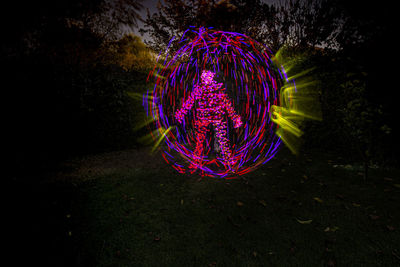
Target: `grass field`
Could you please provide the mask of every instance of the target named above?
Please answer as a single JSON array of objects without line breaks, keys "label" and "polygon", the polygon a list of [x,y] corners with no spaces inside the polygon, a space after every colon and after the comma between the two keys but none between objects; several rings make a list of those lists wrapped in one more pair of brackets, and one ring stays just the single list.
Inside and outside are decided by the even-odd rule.
[{"label": "grass field", "polygon": [[[318,152],[293,156],[283,148],[272,161],[256,171],[235,180],[202,179],[198,177],[178,174],[163,161],[160,155],[150,155],[146,149],[138,150],[115,152],[66,161],[60,168],[48,173],[42,183],[26,185],[14,184],[20,195],[15,197],[14,219],[18,220],[12,246],[16,264],[19,260],[36,261],[52,266],[400,266],[400,179],[398,170],[371,169],[369,180],[365,181],[357,165],[349,165],[345,159]],[[17,255],[29,255],[28,260]]]}]

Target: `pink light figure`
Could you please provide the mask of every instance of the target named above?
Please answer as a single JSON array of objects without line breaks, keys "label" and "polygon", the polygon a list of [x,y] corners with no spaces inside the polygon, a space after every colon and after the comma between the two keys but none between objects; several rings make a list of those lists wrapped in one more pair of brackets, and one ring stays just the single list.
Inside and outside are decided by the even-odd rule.
[{"label": "pink light figure", "polygon": [[227,165],[230,170],[235,163],[236,163],[232,156],[232,153],[227,135],[227,122],[225,119],[226,112],[234,123],[234,129],[243,125],[241,118],[235,111],[230,100],[225,92],[223,92],[222,83],[218,83],[213,79],[216,73],[206,70],[202,71],[200,84],[195,85],[194,89],[187,100],[183,104],[181,109],[177,110],[175,114],[175,119],[180,123],[182,123],[187,112],[191,109],[195,102],[197,102],[195,123],[196,135],[196,146],[194,152],[194,158],[190,168],[196,169],[200,167],[202,162],[202,156],[204,149],[203,144],[210,129],[208,127],[211,123],[216,133],[216,139],[220,146],[225,167]]}]

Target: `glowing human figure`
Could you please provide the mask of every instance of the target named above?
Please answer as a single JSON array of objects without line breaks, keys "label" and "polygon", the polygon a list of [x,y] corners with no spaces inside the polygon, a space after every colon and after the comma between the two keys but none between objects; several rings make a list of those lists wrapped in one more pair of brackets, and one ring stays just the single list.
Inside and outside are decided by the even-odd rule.
[{"label": "glowing human figure", "polygon": [[224,161],[224,164],[231,168],[235,163],[232,157],[232,153],[227,135],[227,122],[225,119],[226,112],[234,123],[234,128],[238,128],[243,124],[239,115],[235,111],[230,100],[225,92],[223,92],[222,83],[218,83],[213,79],[216,74],[208,70],[204,70],[201,75],[201,83],[196,85],[189,97],[183,105],[181,109],[177,110],[175,114],[175,118],[178,122],[182,123],[187,112],[191,109],[195,102],[197,102],[195,123],[196,135],[196,146],[194,152],[194,158],[191,167],[194,168],[201,166],[202,160],[202,156],[204,149],[203,144],[209,131],[208,127],[211,123],[216,133],[215,136],[220,147]]}]

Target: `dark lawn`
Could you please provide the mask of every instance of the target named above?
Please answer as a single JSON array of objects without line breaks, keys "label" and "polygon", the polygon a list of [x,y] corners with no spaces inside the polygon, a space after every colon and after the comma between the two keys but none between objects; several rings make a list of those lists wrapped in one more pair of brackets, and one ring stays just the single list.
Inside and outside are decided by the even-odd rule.
[{"label": "dark lawn", "polygon": [[109,153],[65,162],[61,171],[47,175],[46,182],[28,186],[14,183],[14,204],[12,217],[16,222],[11,229],[12,243],[10,247],[16,264],[23,261],[51,266],[394,266],[400,266],[400,171],[371,169],[369,181],[364,182],[362,174],[355,165],[348,166],[344,159],[316,152],[297,157],[292,155],[284,148],[278,153],[276,158],[256,171],[235,180],[203,179],[178,174],[163,161],[160,155],[151,156],[146,150]]}]

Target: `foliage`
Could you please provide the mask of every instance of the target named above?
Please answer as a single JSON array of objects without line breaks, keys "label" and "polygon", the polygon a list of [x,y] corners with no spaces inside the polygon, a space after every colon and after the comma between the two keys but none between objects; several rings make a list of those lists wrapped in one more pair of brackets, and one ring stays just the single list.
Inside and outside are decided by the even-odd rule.
[{"label": "foliage", "polygon": [[342,53],[321,51],[314,56],[308,56],[304,66],[314,66],[315,70],[313,74],[314,79],[318,80],[321,93],[320,98],[323,118],[323,122],[309,122],[305,130],[305,148],[321,148],[342,153],[346,152],[353,161],[362,161],[367,164],[376,163],[393,165],[396,157],[391,153],[395,153],[396,140],[393,134],[393,126],[388,107],[374,97],[374,91],[381,87],[371,86],[370,80],[373,74],[364,72],[353,60]]},{"label": "foliage", "polygon": [[381,156],[382,158],[381,144],[386,135],[389,135],[391,131],[390,127],[382,121],[383,113],[381,104],[378,106],[366,98],[366,87],[364,82],[351,74],[347,74],[348,79],[345,83],[341,84],[347,103],[340,111],[346,133],[351,138],[351,143],[359,153],[360,156],[366,165],[366,172],[371,160],[383,160],[377,157]]},{"label": "foliage", "polygon": [[[1,45],[1,58],[4,65],[4,83],[12,85],[5,90],[10,107],[9,126],[13,157],[27,159],[38,153],[38,157],[56,158],[54,154],[77,153],[122,148],[130,145],[128,130],[137,122],[135,117],[141,109],[139,101],[134,104],[127,97],[124,91],[139,93],[145,89],[145,74],[152,64],[154,56],[137,37],[130,35],[121,36],[124,29],[135,26],[140,17],[141,1],[131,0],[110,0],[66,1],[6,2],[4,8],[7,14],[1,17],[2,32],[5,37]],[[259,0],[203,1],[179,0],[167,0],[159,4],[159,12],[152,15],[148,14],[143,32],[147,32],[153,40],[149,42],[154,52],[166,47],[172,36],[177,36],[171,47],[189,26],[212,26],[219,29],[244,33],[271,47],[275,52],[284,45],[293,48],[293,56],[305,52],[308,58],[302,65],[306,68],[315,67],[314,75],[321,85],[322,122],[310,123],[305,131],[306,144],[310,147],[344,150],[353,147],[365,152],[368,145],[372,158],[396,157],[396,149],[400,149],[400,142],[395,138],[398,133],[396,98],[392,97],[396,88],[392,83],[396,68],[388,68],[393,59],[390,53],[396,49],[391,35],[394,31],[393,14],[389,5],[378,5],[356,1],[334,0],[299,0],[287,1],[280,5],[271,5]],[[348,73],[356,74],[350,80]],[[29,151],[22,156],[21,150]]]},{"label": "foliage", "polygon": [[[285,46],[287,55],[293,59],[301,59],[298,69],[314,69],[312,76],[320,87],[320,97],[323,122],[306,122],[305,137],[306,148],[317,147],[331,149],[341,153],[348,149],[354,160],[364,159],[366,144],[371,145],[370,154],[386,162],[384,150],[392,150],[388,143],[399,143],[394,137],[393,133],[382,135],[381,127],[395,131],[394,99],[379,93],[381,87],[393,90],[388,79],[380,79],[387,76],[386,72],[391,70],[382,67],[382,62],[391,61],[386,57],[373,55],[374,51],[384,50],[393,43],[390,39],[391,18],[388,6],[378,6],[357,1],[352,2],[340,0],[325,1],[321,0],[309,0],[305,1],[295,0],[284,1],[279,5],[272,5],[259,1],[198,1],[171,0],[158,4],[159,12],[152,15],[148,14],[143,31],[147,33],[155,40],[148,44],[158,52],[167,46],[172,36],[177,36],[171,43],[170,49],[175,49],[175,43],[179,41],[182,34],[189,26],[212,26],[219,29],[244,33],[267,45],[275,52]],[[360,80],[361,86],[349,85],[348,73],[354,73]],[[363,92],[356,93],[361,87]],[[223,17],[223,23],[217,20]],[[393,157],[394,151],[389,153]]]},{"label": "foliage", "polygon": [[89,27],[94,32],[100,34],[101,38],[108,40],[115,40],[124,32],[124,28],[131,29],[138,26],[138,20],[141,20],[139,12],[144,6],[140,3],[144,0],[102,0],[99,5],[99,12],[89,12],[83,15],[79,21],[69,21],[69,23],[73,23],[81,25],[84,27]]},{"label": "foliage", "polygon": [[146,46],[139,37],[132,34],[127,34],[123,36],[123,37],[116,41],[108,43],[102,50],[103,56],[103,62],[106,64],[112,64],[117,65],[128,71],[132,70],[145,73],[154,67],[155,63],[155,56]]},{"label": "foliage", "polygon": [[256,25],[256,20],[262,16],[262,4],[260,0],[252,1],[239,0],[237,1],[201,1],[179,0],[168,0],[163,3],[159,2],[158,6],[159,12],[152,15],[148,13],[145,22],[145,29],[141,29],[141,33],[146,33],[150,35],[152,39],[148,44],[156,51],[164,49],[168,44],[170,39],[174,36],[176,36],[175,40],[179,40],[185,30],[190,26],[201,27],[199,26],[212,27],[219,30],[234,31],[246,33],[248,28],[249,24]]},{"label": "foliage", "polygon": [[[18,65],[19,71],[10,75],[7,79],[14,80],[13,85],[20,90],[8,94],[10,116],[6,125],[12,135],[8,136],[11,151],[9,159],[19,168],[26,170],[30,170],[44,167],[52,162],[75,155],[135,147],[137,137],[133,129],[137,120],[136,114],[142,110],[140,101],[134,102],[125,91],[138,83],[136,79],[145,79],[134,73],[125,71],[119,67],[111,65],[107,66],[100,64],[90,67],[61,65],[52,65],[40,58],[30,58],[29,61],[25,61],[23,69]],[[23,77],[19,77],[20,73],[24,73]]]},{"label": "foliage", "polygon": [[172,36],[176,36],[176,40],[179,40],[185,30],[190,26],[201,27],[199,26],[213,27],[218,30],[233,31],[244,33],[267,45],[276,52],[284,44],[299,48],[312,47],[320,45],[331,45],[334,31],[338,28],[338,20],[336,16],[336,10],[331,8],[327,1],[319,0],[300,1],[302,0],[289,1],[280,6],[270,5],[259,0],[253,1],[248,0],[202,1],[197,2],[186,0],[170,0],[158,4],[159,12],[152,15],[148,14],[145,23],[145,29],[141,29],[141,33],[147,33],[154,39],[148,44],[157,51],[167,46]]},{"label": "foliage", "polygon": [[[5,84],[11,84],[6,93],[11,114],[6,124],[9,131],[8,139],[10,146],[10,167],[15,167],[19,170],[31,170],[38,169],[60,159],[78,154],[135,147],[137,137],[133,131],[141,102],[135,102],[126,94],[126,90],[141,90],[145,76],[137,71],[146,69],[150,63],[144,60],[149,56],[140,40],[133,37],[121,42],[128,48],[137,49],[139,57],[135,60],[124,60],[130,53],[114,50],[113,61],[106,61],[109,51],[119,41],[114,41],[120,34],[120,26],[129,23],[132,27],[138,18],[136,11],[140,8],[139,1],[116,1],[90,0],[85,2],[72,1],[27,3],[25,7],[31,10],[20,9],[16,4],[8,4],[10,19],[7,24],[13,23],[13,27],[7,28],[4,33],[8,37],[1,45],[1,56],[5,71]],[[101,24],[94,23],[99,16],[108,16],[110,9],[115,14]],[[9,18],[2,16],[2,22]],[[107,33],[106,28],[112,32]],[[118,58],[117,53],[122,53]]]},{"label": "foliage", "polygon": [[201,27],[199,26],[216,27],[217,29],[239,31],[241,21],[251,20],[251,16],[254,16],[254,11],[246,14],[246,11],[258,9],[254,7],[260,6],[260,0],[255,1],[253,8],[255,9],[250,9],[249,4],[244,1],[239,1],[247,6],[239,9],[228,1],[220,1],[216,3],[213,1],[201,1],[179,0],[168,0],[163,3],[159,2],[158,5],[159,12],[152,15],[148,13],[145,22],[146,29],[141,29],[141,33],[148,33],[153,40],[148,43],[155,51],[159,51],[165,48],[168,44],[170,39],[175,36],[178,41],[185,30],[190,26]]},{"label": "foliage", "polygon": [[255,38],[260,40],[266,44],[275,51],[281,48],[283,45],[302,50],[312,48],[324,46],[325,47],[331,47],[335,45],[335,33],[340,26],[339,19],[337,15],[337,11],[329,1],[319,0],[292,0],[285,1],[279,6],[270,5],[265,7],[264,16],[261,21],[262,25],[257,28]]},{"label": "foliage", "polygon": [[[126,28],[136,27],[138,20],[141,20],[138,12],[143,8],[141,2],[144,0],[88,0],[84,1],[76,0],[67,0],[53,1],[47,0],[34,2],[26,0],[16,2],[6,1],[4,8],[7,12],[1,19],[1,24],[4,28],[4,35],[11,37],[6,41],[16,41],[17,38],[20,41],[32,43],[32,39],[36,39],[49,30],[64,27],[70,28],[76,27],[84,31],[88,31],[104,40],[110,40],[117,39]],[[11,27],[6,25],[13,25]]]}]

